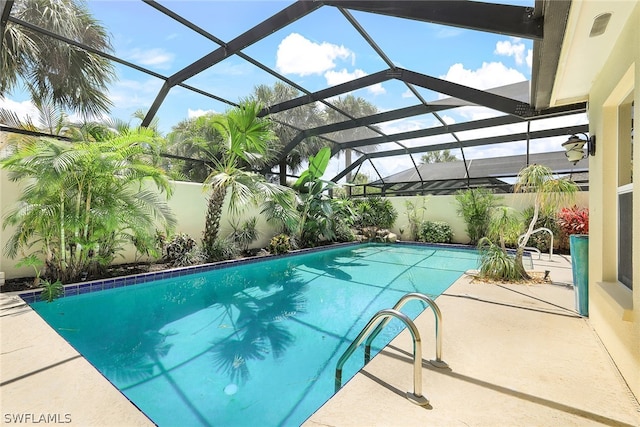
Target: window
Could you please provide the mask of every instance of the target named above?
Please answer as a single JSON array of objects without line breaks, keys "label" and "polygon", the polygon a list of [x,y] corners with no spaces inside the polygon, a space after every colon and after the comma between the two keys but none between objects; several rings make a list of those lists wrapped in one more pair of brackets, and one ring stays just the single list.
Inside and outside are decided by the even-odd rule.
[{"label": "window", "polygon": [[633,155],[634,125],[633,121],[634,103],[620,105],[621,132],[619,140],[618,161],[618,267],[618,280],[632,290],[632,259],[633,211]]}]

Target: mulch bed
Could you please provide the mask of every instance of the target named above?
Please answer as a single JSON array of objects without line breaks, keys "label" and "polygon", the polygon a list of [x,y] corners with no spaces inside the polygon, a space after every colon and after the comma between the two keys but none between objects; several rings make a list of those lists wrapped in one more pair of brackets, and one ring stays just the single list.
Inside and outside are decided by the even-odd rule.
[{"label": "mulch bed", "polygon": [[[110,266],[104,275],[93,277],[89,276],[86,280],[94,280],[138,274],[165,270],[171,268],[169,264],[163,263],[130,263]],[[6,279],[4,285],[0,288],[0,292],[9,292],[24,291],[37,288],[34,284],[35,276]]]}]

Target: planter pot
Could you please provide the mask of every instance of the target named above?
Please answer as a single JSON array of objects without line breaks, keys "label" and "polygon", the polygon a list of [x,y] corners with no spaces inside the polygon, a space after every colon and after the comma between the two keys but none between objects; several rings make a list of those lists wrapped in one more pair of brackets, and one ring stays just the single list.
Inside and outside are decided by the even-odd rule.
[{"label": "planter pot", "polygon": [[581,316],[589,316],[588,307],[588,287],[589,283],[588,279],[589,261],[588,246],[589,242],[588,235],[570,235],[570,248],[572,263],[572,268],[575,297],[575,305],[576,309]]}]

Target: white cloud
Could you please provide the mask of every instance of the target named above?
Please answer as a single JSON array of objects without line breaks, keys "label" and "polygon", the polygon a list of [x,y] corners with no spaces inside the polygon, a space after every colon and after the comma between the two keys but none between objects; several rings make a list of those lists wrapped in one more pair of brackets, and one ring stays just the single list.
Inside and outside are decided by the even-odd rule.
[{"label": "white cloud", "polygon": [[462,63],[457,63],[451,66],[446,75],[439,77],[448,81],[479,89],[487,89],[527,80],[522,73],[515,69],[507,67],[500,62],[484,62],[481,68],[474,70],[465,69]]},{"label": "white cloud", "polygon": [[150,78],[142,81],[123,79],[118,80],[110,89],[109,97],[114,106],[128,109],[147,108],[151,105],[163,83],[159,80],[154,78]]},{"label": "white cloud", "polygon": [[341,84],[367,75],[363,70],[357,69],[352,72],[349,72],[345,69],[338,71],[334,71],[332,70],[325,72],[324,76],[329,86],[333,86]]},{"label": "white cloud", "polygon": [[381,83],[378,83],[368,87],[367,90],[374,95],[379,95],[384,94],[386,93],[386,89],[383,87]]},{"label": "white cloud", "polygon": [[199,117],[208,114],[214,114],[217,112],[214,110],[206,110],[200,109],[192,110],[190,107],[187,112],[188,117],[189,119]]},{"label": "white cloud", "polygon": [[456,121],[453,117],[445,115],[441,116],[441,117],[446,124],[449,125],[456,123]]},{"label": "white cloud", "polygon": [[406,91],[401,94],[402,98],[413,98],[415,96],[410,89],[407,89]]},{"label": "white cloud", "polygon": [[439,39],[456,37],[464,33],[461,29],[449,27],[445,27],[440,29],[439,30],[435,35],[435,37]]},{"label": "white cloud", "polygon": [[145,66],[149,66],[159,68],[169,68],[174,58],[174,54],[166,51],[161,48],[156,48],[145,50],[138,48],[134,48],[128,52],[125,56],[128,60],[138,63]]},{"label": "white cloud", "polygon": [[[342,69],[339,71],[328,70],[324,75],[329,86],[333,86],[337,85],[359,78],[363,77],[367,75],[367,73],[360,69],[357,69],[352,72],[350,72],[345,69]],[[367,90],[374,95],[378,95],[386,93],[386,89],[385,89],[380,82],[371,86],[367,87]]]},{"label": "white cloud", "polygon": [[526,63],[528,67],[531,67],[532,65],[532,57],[533,51],[532,49],[528,49],[527,55],[526,58]]},{"label": "white cloud", "polygon": [[336,67],[335,59],[346,60],[350,58],[354,61],[356,56],[352,51],[344,47],[325,42],[319,44],[309,40],[297,33],[292,33],[284,38],[278,47],[276,59],[276,69],[284,74],[295,74],[302,76],[317,74],[321,74]]},{"label": "white cloud", "polygon": [[18,102],[4,97],[0,97],[0,108],[6,109],[15,113],[21,121],[25,121],[29,117],[33,123],[37,123],[38,121],[39,112],[33,103],[29,100]]},{"label": "white cloud", "polygon": [[499,41],[496,43],[496,47],[494,53],[500,55],[506,56],[510,56],[514,57],[516,64],[521,65],[525,62],[525,47],[524,43],[519,42],[519,39],[514,39],[513,44],[511,40]]}]

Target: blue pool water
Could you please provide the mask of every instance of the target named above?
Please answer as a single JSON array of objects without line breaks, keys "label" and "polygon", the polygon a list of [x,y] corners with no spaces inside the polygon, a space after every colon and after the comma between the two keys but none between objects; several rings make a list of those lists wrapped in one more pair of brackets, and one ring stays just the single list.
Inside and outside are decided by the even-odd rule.
[{"label": "blue pool water", "polygon": [[[477,252],[467,250],[395,244],[391,245],[357,245],[268,260],[196,274],[58,299],[52,303],[36,302],[31,305],[44,319],[159,426],[255,426],[299,425],[334,394],[334,377],[336,361],[377,310],[392,307],[401,296],[409,292],[421,292],[435,297],[443,292],[466,270],[477,267]],[[374,343],[381,348],[403,329],[404,325],[394,319]],[[352,377],[363,365],[361,352],[351,356],[343,371],[343,383]],[[423,309],[422,302],[414,301],[405,306],[404,312],[414,319]],[[424,332],[425,358],[430,356],[434,339],[432,334]]]}]

